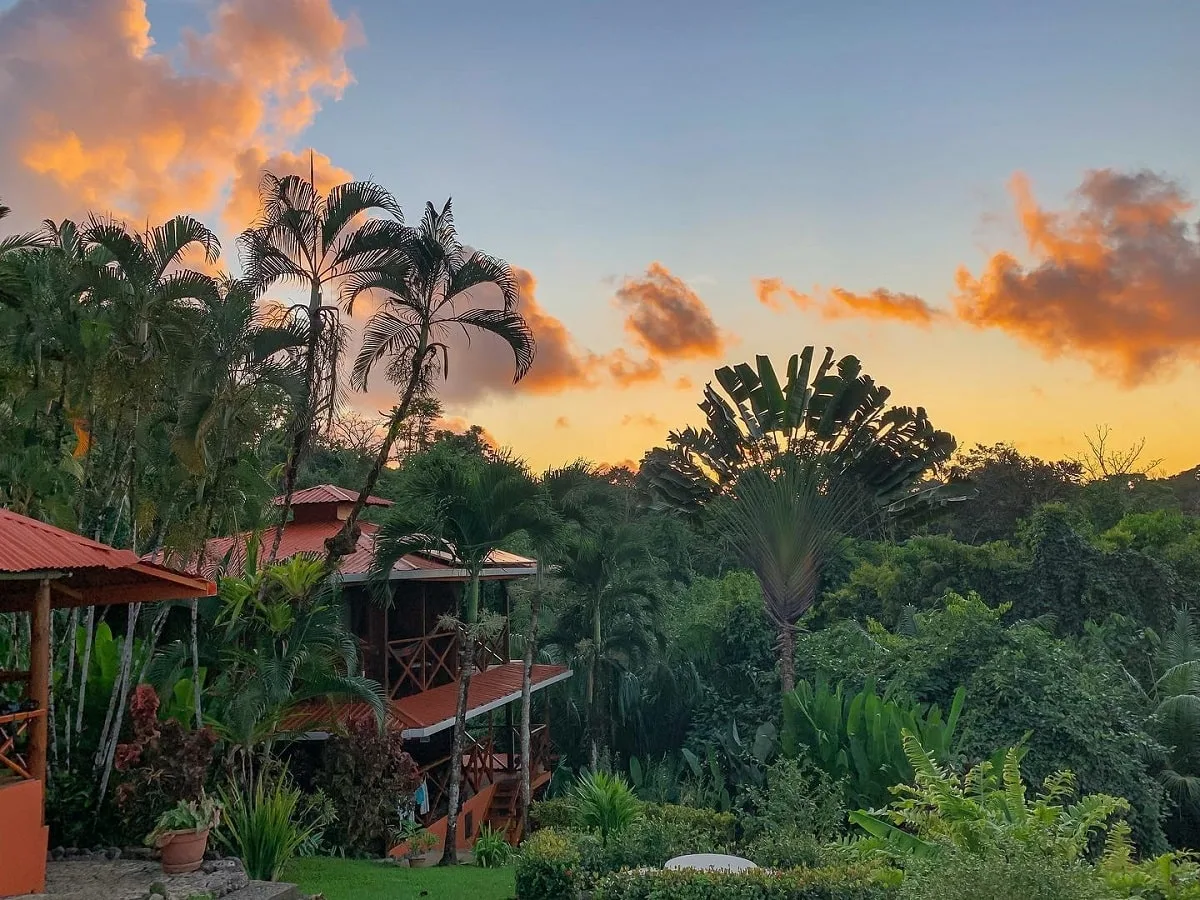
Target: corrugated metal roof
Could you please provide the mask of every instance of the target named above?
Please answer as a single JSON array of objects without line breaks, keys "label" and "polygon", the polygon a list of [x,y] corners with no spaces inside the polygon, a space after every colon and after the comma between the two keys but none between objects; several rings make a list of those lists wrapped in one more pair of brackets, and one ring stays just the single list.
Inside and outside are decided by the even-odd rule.
[{"label": "corrugated metal roof", "polygon": [[[388,703],[388,729],[420,733],[424,736],[443,730],[454,722],[457,700],[457,683],[451,683]],[[374,721],[374,714],[368,706],[360,701],[342,702],[315,699],[299,705],[283,719],[281,729],[290,732],[321,731],[340,731],[357,722]],[[500,666],[494,666],[472,677],[468,698],[468,719],[513,701],[520,696],[523,664],[517,660]],[[566,666],[535,665],[531,673],[532,690],[537,690],[572,673]]]},{"label": "corrugated metal roof", "polygon": [[[293,492],[292,506],[314,504],[355,502],[359,493],[331,484],[324,484]],[[366,505],[385,507],[393,505],[392,501],[372,495],[366,500]],[[274,504],[278,506],[283,504],[283,496],[274,498]]]},{"label": "corrugated metal roof", "polygon": [[[454,719],[457,705],[458,685],[453,682],[391,702],[399,718],[407,723],[407,728],[427,729]],[[478,714],[485,708],[521,691],[523,663],[516,661],[490,668],[472,677],[468,693],[468,718]],[[569,672],[567,666],[547,665],[535,665],[531,674],[535,688],[556,677]]]},{"label": "corrugated metal roof", "polygon": [[46,570],[89,568],[116,569],[139,563],[138,557],[130,551],[116,549],[73,533],[0,508],[0,571],[12,573]]},{"label": "corrugated metal roof", "polygon": [[[343,523],[332,506],[333,500],[309,500],[308,504],[331,503],[329,516],[290,522],[285,526],[276,559],[283,560],[299,554],[311,554],[323,556],[326,552],[325,542],[339,532]],[[247,532],[236,536],[211,539],[207,543],[205,553],[205,570],[208,575],[238,573],[244,563],[245,547],[251,533]],[[379,526],[368,522],[359,522],[360,534],[354,552],[342,558],[338,571],[340,575],[359,580],[371,571],[374,561],[375,536]],[[429,572],[431,577],[447,577],[455,574],[459,566],[446,553],[430,552],[406,555],[393,566],[392,573]],[[515,574],[512,569],[536,571],[537,560],[498,550],[488,556],[488,566],[509,570],[491,577],[507,577]],[[270,528],[261,537],[260,558],[264,558],[273,543],[277,528]],[[313,492],[334,491],[349,496],[349,503],[355,498],[350,491],[330,485],[307,489]],[[162,556],[157,554],[151,558],[160,563]]]}]

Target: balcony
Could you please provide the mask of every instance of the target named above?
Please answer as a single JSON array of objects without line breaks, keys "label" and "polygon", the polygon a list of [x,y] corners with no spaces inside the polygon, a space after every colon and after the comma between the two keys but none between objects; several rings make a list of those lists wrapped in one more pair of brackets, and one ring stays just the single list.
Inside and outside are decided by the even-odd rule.
[{"label": "balcony", "polygon": [[[388,641],[388,697],[393,700],[429,690],[456,681],[459,667],[459,641],[457,633],[450,631],[439,631],[424,636]],[[489,667],[508,663],[509,632],[507,622],[500,633],[489,639],[477,641],[475,651],[476,672],[486,672]]]}]

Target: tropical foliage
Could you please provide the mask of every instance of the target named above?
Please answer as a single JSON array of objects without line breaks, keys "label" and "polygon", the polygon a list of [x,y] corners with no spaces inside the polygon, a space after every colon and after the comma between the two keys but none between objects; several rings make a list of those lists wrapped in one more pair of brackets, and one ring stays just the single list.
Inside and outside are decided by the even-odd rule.
[{"label": "tropical foliage", "polygon": [[[462,777],[468,739],[486,727],[466,714],[479,648],[506,629],[523,667],[519,756],[524,810],[532,798],[532,716],[544,710],[553,724],[551,797],[532,806],[516,873],[519,897],[608,896],[971,897],[1200,897],[1200,870],[1188,855],[1200,839],[1200,645],[1192,613],[1200,599],[1200,469],[1156,478],[1098,437],[1079,460],[1037,460],[1004,443],[962,450],[918,408],[898,407],[855,358],[804,348],[779,373],[768,358],[720,368],[702,396],[703,426],[674,431],[635,468],[577,462],[536,475],[477,427],[445,429],[439,392],[476,344],[498,341],[516,380],[532,370],[536,342],[520,306],[518,272],[459,237],[450,204],[428,205],[414,227],[382,185],[359,181],[318,192],[310,177],[265,177],[260,216],[238,241],[242,278],[217,273],[221,248],[212,230],[187,215],[139,228],[93,216],[0,239],[0,505],[219,581],[218,596],[193,602],[57,610],[52,618],[53,690],[47,818],[55,844],[135,843],[163,822],[200,821],[220,794],[225,810],[217,837],[261,877],[277,877],[293,854],[379,855],[398,842],[429,840],[409,818],[422,773],[388,719],[382,686],[369,679],[334,566],[368,528],[377,536],[371,594],[383,607],[395,601],[384,576],[410,552],[457,567],[441,628],[457,642],[446,818],[454,830],[470,783]],[[329,482],[359,497],[323,554],[281,556],[280,529],[210,554],[207,538],[257,532],[288,518],[295,490]],[[618,874],[692,852],[736,852],[780,875]],[[0,667],[31,668],[28,621],[0,613]],[[505,551],[537,557],[536,574],[504,583],[484,581],[488,560]],[[377,419],[344,404],[369,386],[395,393]],[[569,664],[575,677],[535,693],[536,662]],[[347,355],[345,321],[371,297],[360,352]],[[322,743],[304,739],[333,702],[350,711]],[[505,863],[504,837],[487,829],[476,852],[482,863]],[[20,681],[0,682],[0,713],[24,708]],[[386,514],[363,510],[371,494],[396,501]]]}]

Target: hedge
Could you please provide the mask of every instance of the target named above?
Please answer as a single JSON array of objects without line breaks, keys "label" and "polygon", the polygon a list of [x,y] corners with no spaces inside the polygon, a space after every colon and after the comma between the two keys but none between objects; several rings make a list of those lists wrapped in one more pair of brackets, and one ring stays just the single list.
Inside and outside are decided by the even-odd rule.
[{"label": "hedge", "polygon": [[683,870],[638,870],[613,873],[600,880],[592,896],[593,900],[725,900],[890,900],[896,896],[896,888],[902,876],[895,870],[847,867],[775,871],[759,869],[736,873]]}]

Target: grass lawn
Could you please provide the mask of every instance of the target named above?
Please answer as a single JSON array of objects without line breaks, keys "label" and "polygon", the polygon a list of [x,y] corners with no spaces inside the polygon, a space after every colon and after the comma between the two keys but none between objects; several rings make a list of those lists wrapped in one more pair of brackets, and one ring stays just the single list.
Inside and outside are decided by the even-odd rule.
[{"label": "grass lawn", "polygon": [[297,859],[286,871],[282,879],[298,884],[301,891],[310,894],[323,893],[328,900],[459,900],[510,900],[515,894],[514,870],[510,867],[498,869],[485,869],[474,866],[411,869],[365,860],[316,857]]}]

